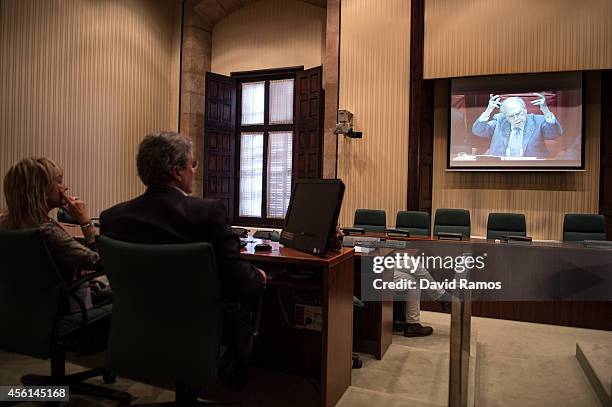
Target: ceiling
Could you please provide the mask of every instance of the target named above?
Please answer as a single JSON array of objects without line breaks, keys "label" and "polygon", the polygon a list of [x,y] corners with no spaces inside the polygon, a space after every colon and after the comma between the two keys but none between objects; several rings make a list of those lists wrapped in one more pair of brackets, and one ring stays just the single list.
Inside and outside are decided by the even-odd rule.
[{"label": "ceiling", "polygon": [[[246,6],[251,3],[262,0],[193,0],[193,11],[197,14],[204,20],[204,28],[212,31],[213,27],[220,21],[241,8]],[[326,8],[327,6],[327,0],[299,0],[319,7]]]}]

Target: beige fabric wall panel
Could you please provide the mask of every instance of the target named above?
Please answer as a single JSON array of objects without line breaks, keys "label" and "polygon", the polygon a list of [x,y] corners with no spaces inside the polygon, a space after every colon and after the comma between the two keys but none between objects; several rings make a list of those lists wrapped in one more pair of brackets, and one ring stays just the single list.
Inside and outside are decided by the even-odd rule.
[{"label": "beige fabric wall panel", "polygon": [[340,219],[341,225],[352,225],[355,208],[385,209],[387,216],[387,225],[394,225],[396,212],[406,208],[407,177],[409,93],[410,2],[403,0],[390,0],[383,2],[359,0],[343,0],[341,16],[340,87],[339,107],[354,112],[354,129],[363,132],[363,139],[348,139],[339,134],[338,177],[344,181],[346,188]]},{"label": "beige fabric wall panel", "polygon": [[306,69],[322,64],[325,50],[326,9],[302,1],[290,0],[263,0],[248,5],[220,21],[213,29],[212,42],[212,55],[211,68],[212,72],[228,75],[233,72],[304,65]]},{"label": "beige fabric wall panel", "polygon": [[514,212],[526,214],[527,234],[535,239],[558,240],[562,238],[563,217],[565,213],[598,213],[599,205],[600,134],[601,112],[600,98],[601,92],[600,71],[586,73],[584,129],[585,135],[585,171],[570,172],[445,172],[447,162],[448,84],[446,80],[436,81],[436,104],[434,120],[434,161],[432,214],[438,208],[461,208],[471,210],[472,236],[486,236],[486,225],[489,212]]},{"label": "beige fabric wall panel", "polygon": [[425,30],[424,75],[426,79],[490,74],[608,69],[612,67],[612,1],[608,0],[450,0],[426,0],[425,5]]},{"label": "beige fabric wall panel", "polygon": [[[135,162],[136,147],[145,133],[161,129],[177,130],[178,124],[179,57],[180,31],[180,2],[164,0],[117,0],[97,1],[73,0],[1,0],[0,33],[0,173],[2,177],[13,163],[26,156],[48,156],[64,167],[66,182],[72,192],[88,202],[92,215],[96,216],[105,208],[138,195],[144,190],[136,175]],[[0,208],[6,207],[2,194]]]}]

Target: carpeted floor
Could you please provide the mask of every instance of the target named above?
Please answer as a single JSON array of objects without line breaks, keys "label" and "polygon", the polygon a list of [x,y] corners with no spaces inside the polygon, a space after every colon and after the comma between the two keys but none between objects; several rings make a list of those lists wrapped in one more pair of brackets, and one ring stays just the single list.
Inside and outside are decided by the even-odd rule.
[{"label": "carpeted floor", "polygon": [[[472,318],[471,403],[477,406],[600,406],[599,402],[574,356],[576,342],[597,343],[604,345],[612,345],[612,332],[542,325],[481,318]],[[422,321],[434,327],[434,335],[423,338],[406,338],[395,334],[392,345],[381,361],[363,354],[364,367],[353,371],[352,385],[337,405],[343,407],[446,406],[448,397],[449,333],[449,315],[423,311]],[[205,394],[206,398],[225,401],[238,401],[249,405],[277,407],[313,407],[318,405],[319,394],[318,383],[303,378],[260,369],[252,368],[249,373],[249,385],[243,392],[235,393],[222,383],[207,387]],[[11,354],[0,352],[0,385],[17,385],[21,376],[26,373],[48,374],[48,362]],[[134,404],[173,400],[173,391],[164,388],[121,378],[112,387],[130,392],[134,398]],[[67,369],[69,373],[83,369],[78,365],[93,366],[102,363],[103,354],[85,359],[72,360]],[[94,399],[75,396],[69,404],[73,406],[110,406],[115,404]],[[101,379],[91,379],[92,383],[102,384]]]}]

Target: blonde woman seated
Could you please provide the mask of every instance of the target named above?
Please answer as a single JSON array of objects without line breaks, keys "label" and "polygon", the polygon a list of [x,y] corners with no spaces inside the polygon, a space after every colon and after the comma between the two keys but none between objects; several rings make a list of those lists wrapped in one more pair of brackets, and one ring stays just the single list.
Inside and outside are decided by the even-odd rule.
[{"label": "blonde woman seated", "polygon": [[[11,167],[4,178],[4,189],[7,211],[0,215],[0,229],[11,229],[40,228],[49,251],[60,271],[67,281],[72,281],[80,276],[83,270],[96,270],[101,268],[100,259],[95,247],[95,229],[84,202],[66,193],[68,189],[64,184],[62,170],[54,161],[44,158],[26,158]],[[48,216],[52,209],[62,207],[67,213],[78,221],[84,234],[84,244],[77,242],[55,221]],[[83,287],[77,294],[83,300],[87,308],[91,307],[91,297],[88,287]],[[75,310],[72,304],[71,309]]]}]

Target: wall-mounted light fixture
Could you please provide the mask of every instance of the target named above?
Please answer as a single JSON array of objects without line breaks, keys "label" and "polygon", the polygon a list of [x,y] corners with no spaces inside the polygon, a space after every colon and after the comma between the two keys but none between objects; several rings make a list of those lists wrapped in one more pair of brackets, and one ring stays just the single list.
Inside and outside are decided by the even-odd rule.
[{"label": "wall-mounted light fixture", "polygon": [[353,131],[353,122],[352,124],[353,115],[350,111],[346,110],[338,110],[338,122],[335,127],[334,132],[336,134],[342,134],[346,137],[355,138],[362,138],[362,132]]}]

